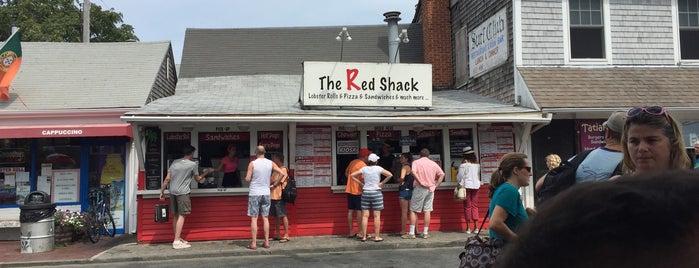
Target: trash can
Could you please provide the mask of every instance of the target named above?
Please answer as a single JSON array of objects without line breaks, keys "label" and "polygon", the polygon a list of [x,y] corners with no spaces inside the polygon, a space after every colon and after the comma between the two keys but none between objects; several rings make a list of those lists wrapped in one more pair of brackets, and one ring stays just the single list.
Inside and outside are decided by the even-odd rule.
[{"label": "trash can", "polygon": [[56,205],[50,202],[49,195],[41,191],[30,192],[25,199],[24,205],[20,205],[20,241],[21,253],[36,253],[50,251],[54,250],[54,216]]}]

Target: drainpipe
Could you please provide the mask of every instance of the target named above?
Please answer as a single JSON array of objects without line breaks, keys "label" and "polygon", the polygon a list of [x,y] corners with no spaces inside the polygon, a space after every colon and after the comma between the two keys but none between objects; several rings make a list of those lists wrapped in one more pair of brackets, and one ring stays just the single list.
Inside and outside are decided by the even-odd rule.
[{"label": "drainpipe", "polygon": [[383,14],[385,17],[384,21],[388,23],[388,45],[389,63],[400,63],[400,58],[398,52],[398,48],[400,41],[398,37],[398,22],[402,19],[399,17],[401,13],[398,11],[389,11]]}]

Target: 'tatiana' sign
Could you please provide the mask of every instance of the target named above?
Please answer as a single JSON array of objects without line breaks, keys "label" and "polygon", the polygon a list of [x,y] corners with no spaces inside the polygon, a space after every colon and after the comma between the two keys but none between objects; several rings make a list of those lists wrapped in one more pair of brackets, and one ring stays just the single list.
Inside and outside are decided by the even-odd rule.
[{"label": "'tatiana' sign", "polygon": [[304,69],[302,97],[302,105],[307,106],[350,106],[373,107],[432,107],[432,66],[428,64],[400,64],[376,63],[326,62],[304,62]]}]

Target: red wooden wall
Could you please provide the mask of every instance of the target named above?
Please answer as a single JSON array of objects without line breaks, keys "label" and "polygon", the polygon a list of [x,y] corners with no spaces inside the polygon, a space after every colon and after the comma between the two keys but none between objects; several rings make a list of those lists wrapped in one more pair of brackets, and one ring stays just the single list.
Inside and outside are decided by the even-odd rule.
[{"label": "red wooden wall", "polygon": [[[192,213],[186,219],[182,235],[185,240],[193,241],[243,239],[250,239],[250,219],[247,215],[247,196],[227,196],[223,197],[192,197]],[[291,236],[334,235],[346,235],[348,231],[346,193],[333,194],[329,188],[298,188],[299,193],[295,205],[287,204],[287,215],[289,219]],[[463,202],[453,200],[453,190],[448,189],[436,191],[430,227],[430,231],[459,231],[465,229],[465,222],[463,214]],[[156,204],[164,204],[169,202],[156,199],[146,199],[138,196],[138,224],[137,237],[140,242],[148,243],[173,241],[172,215],[167,223],[154,223],[154,209]],[[381,233],[399,233],[400,229],[400,208],[396,191],[384,192],[384,209],[381,215]],[[485,215],[489,203],[486,184],[479,192],[479,209],[481,220]],[[263,237],[261,217],[258,221],[258,236]],[[270,217],[270,237],[274,237],[274,224]],[[418,224],[418,232],[422,232],[423,222],[420,214]],[[373,232],[373,220],[370,216],[369,233]]]}]

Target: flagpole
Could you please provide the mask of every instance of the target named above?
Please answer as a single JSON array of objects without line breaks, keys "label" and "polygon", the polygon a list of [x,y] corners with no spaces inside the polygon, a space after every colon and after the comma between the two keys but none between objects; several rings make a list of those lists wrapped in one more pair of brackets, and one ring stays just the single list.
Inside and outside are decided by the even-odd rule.
[{"label": "flagpole", "polygon": [[12,26],[11,33],[14,34],[18,31],[19,28],[16,26]]}]

